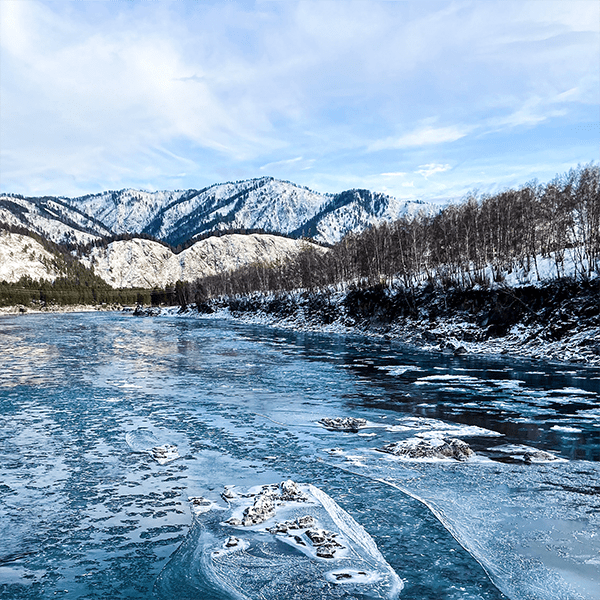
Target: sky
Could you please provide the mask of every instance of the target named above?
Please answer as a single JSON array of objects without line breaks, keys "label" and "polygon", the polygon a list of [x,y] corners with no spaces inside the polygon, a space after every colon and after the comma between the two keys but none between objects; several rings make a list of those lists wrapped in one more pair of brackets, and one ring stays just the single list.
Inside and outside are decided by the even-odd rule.
[{"label": "sky", "polygon": [[598,161],[600,150],[600,2],[594,0],[377,1],[373,0],[264,1],[142,0],[0,0],[0,191],[20,194],[73,196],[126,188],[153,190],[200,189],[215,183],[270,176],[326,193],[361,187],[401,198],[443,202],[474,193],[485,194],[537,180],[544,183],[580,164]]}]

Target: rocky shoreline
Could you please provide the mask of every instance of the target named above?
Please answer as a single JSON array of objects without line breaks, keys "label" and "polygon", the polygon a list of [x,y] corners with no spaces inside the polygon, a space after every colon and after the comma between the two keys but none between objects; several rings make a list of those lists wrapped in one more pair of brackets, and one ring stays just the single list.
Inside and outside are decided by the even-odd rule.
[{"label": "rocky shoreline", "polygon": [[108,312],[123,311],[128,309],[119,304],[101,305],[49,305],[41,307],[34,307],[21,305],[0,307],[0,315],[31,314],[62,313],[87,312],[98,312],[96,311]]},{"label": "rocky shoreline", "polygon": [[294,292],[283,294],[256,294],[240,297],[214,299],[197,307],[146,310],[140,309],[138,314],[181,314],[211,318],[235,318],[246,323],[266,325],[296,330],[365,335],[394,341],[424,350],[451,355],[471,354],[494,356],[502,355],[595,367],[600,366],[600,280],[578,281],[567,279],[547,282],[542,285],[500,290],[423,290],[409,297],[405,292],[394,292],[381,288],[348,291]]},{"label": "rocky shoreline", "polygon": [[121,305],[73,306],[54,305],[36,308],[22,306],[0,307],[0,314],[88,312],[101,311],[126,311],[138,316],[181,316],[201,318],[222,318],[301,331],[360,335],[388,340],[427,351],[453,355],[509,356],[594,367],[600,366],[600,278],[586,281],[567,279],[548,281],[541,285],[499,289],[441,290],[423,288],[416,293],[390,289],[379,286],[363,289],[288,292],[276,294],[257,293],[245,296],[213,299],[198,305],[162,307],[138,306],[135,310]]}]

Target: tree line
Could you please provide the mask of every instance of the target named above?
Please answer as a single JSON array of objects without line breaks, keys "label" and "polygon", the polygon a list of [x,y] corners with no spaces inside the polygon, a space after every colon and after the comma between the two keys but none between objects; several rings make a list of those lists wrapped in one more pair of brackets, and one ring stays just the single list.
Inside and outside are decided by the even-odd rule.
[{"label": "tree line", "polygon": [[398,284],[411,289],[426,281],[436,286],[455,286],[465,288],[502,283],[505,274],[519,268],[539,275],[539,257],[552,258],[559,278],[565,274],[566,253],[570,250],[577,276],[585,279],[600,267],[600,168],[592,163],[573,169],[544,185],[534,181],[517,188],[478,197],[472,193],[460,203],[447,206],[435,215],[421,214],[378,225],[357,234],[350,234],[327,251],[308,244],[295,260],[284,264],[252,264],[235,271],[203,278],[192,283],[178,283],[177,296],[183,305],[193,301],[201,303],[212,297],[243,295],[258,291],[286,291],[299,288],[313,290],[342,283],[351,283],[364,287],[382,284]]},{"label": "tree line", "polygon": [[43,280],[34,280],[26,276],[15,282],[0,281],[0,306],[14,306],[19,305],[37,307],[42,307],[52,305],[64,306],[81,305],[110,305],[117,304],[121,305],[148,304],[152,302],[152,290],[129,288],[116,289],[105,283],[91,282],[92,281],[77,282],[72,279],[62,277],[56,279],[52,282]]}]

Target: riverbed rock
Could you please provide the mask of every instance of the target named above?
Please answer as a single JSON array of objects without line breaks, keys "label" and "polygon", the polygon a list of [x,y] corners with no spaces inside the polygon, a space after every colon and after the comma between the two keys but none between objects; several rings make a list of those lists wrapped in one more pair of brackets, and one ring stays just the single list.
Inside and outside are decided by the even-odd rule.
[{"label": "riverbed rock", "polygon": [[272,490],[269,488],[264,488],[255,498],[253,506],[248,507],[244,510],[242,524],[246,527],[262,523],[273,517],[275,514],[275,501]]},{"label": "riverbed rock", "polygon": [[523,461],[528,464],[544,462],[550,462],[561,461],[561,459],[555,455],[541,450],[531,450],[523,454]]},{"label": "riverbed rock", "polygon": [[361,418],[345,417],[337,417],[335,418],[322,418],[319,423],[329,430],[355,433],[367,425],[367,421]]},{"label": "riverbed rock", "polygon": [[458,461],[462,461],[466,460],[474,455],[473,451],[466,442],[455,438],[438,438],[431,440],[427,440],[414,438],[384,445],[379,451],[410,459],[429,459],[433,458],[444,459],[453,459]]}]

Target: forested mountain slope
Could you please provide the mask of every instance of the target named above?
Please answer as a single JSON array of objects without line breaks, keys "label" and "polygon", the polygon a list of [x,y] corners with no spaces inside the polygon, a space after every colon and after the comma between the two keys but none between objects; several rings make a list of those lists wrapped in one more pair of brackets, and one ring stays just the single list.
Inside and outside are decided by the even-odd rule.
[{"label": "forested mountain slope", "polygon": [[421,202],[405,202],[384,194],[361,190],[353,190],[334,195],[318,193],[291,183],[265,177],[259,179],[219,184],[200,190],[150,192],[134,190],[113,191],[73,198],[26,198],[9,194],[0,196],[0,221],[25,227],[58,243],[87,243],[98,237],[108,237],[121,234],[148,235],[174,246],[188,245],[212,232],[256,231],[300,237],[307,236],[324,243],[336,243],[349,232],[358,232],[376,223],[394,220],[406,214],[414,214],[421,210],[430,213],[436,208]]}]

